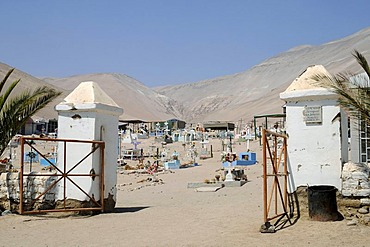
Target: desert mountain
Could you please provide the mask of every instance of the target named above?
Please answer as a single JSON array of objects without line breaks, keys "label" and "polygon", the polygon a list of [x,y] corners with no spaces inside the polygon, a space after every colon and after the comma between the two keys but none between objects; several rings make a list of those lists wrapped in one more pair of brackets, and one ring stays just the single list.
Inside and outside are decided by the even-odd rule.
[{"label": "desert mountain", "polygon": [[44,81],[56,86],[63,88],[69,92],[78,86],[80,82],[89,81],[95,81],[118,105],[124,109],[124,113],[120,118],[123,120],[135,120],[152,121],[167,120],[175,117],[179,118],[183,114],[177,109],[181,109],[181,106],[176,105],[176,102],[165,96],[158,93],[136,80],[126,75],[120,74],[99,73],[99,74],[78,75],[60,79],[50,78],[43,78]]},{"label": "desert mountain", "polygon": [[299,76],[308,66],[318,64],[325,66],[329,72],[334,73],[349,71],[353,73],[357,73],[361,70],[356,61],[351,54],[355,49],[361,52],[370,60],[370,27],[345,38],[317,46],[309,46],[307,45],[294,48],[268,59],[246,71],[239,73],[193,83],[179,85],[160,87],[156,88],[157,92],[171,97],[179,102],[186,110],[185,114],[183,118],[194,122],[201,121],[221,120],[234,121],[241,119],[247,120],[251,120],[254,115],[277,113],[281,113],[284,102],[279,99],[279,93],[283,92],[295,78]]},{"label": "desert mountain", "polygon": [[[15,69],[10,77],[7,81],[3,90],[9,86],[12,82],[16,80],[21,79],[20,83],[15,87],[11,95],[11,97],[25,90],[32,90],[40,86],[45,86],[53,87],[57,90],[62,92],[62,95],[58,97],[52,102],[47,105],[44,109],[40,110],[37,114],[37,118],[43,118],[47,119],[56,118],[57,114],[54,109],[54,105],[59,104],[57,103],[62,102],[63,98],[67,95],[67,91],[63,89],[56,86],[52,86],[44,81],[30,75],[22,71]],[[0,63],[0,75],[1,81],[7,73],[12,67],[4,63]]]},{"label": "desert mountain", "polygon": [[[34,88],[39,85],[51,85],[64,93],[47,107],[36,114],[39,118],[54,118],[58,115],[54,110],[54,106],[62,101],[81,81],[94,81],[120,106],[124,109],[124,113],[120,118],[124,120],[133,120],[156,121],[176,118],[191,122],[200,122],[216,120],[229,121],[236,121],[242,119],[246,121],[252,120],[253,116],[263,114],[281,113],[284,102],[280,100],[279,94],[285,90],[295,78],[305,71],[308,66],[321,63],[331,73],[349,71],[357,74],[361,69],[351,54],[356,49],[370,59],[370,27],[347,37],[328,43],[316,46],[307,45],[296,47],[270,58],[255,66],[243,72],[198,82],[154,88],[149,88],[138,81],[126,75],[105,73],[72,76],[67,78],[48,78],[38,79],[19,70],[15,71],[9,81],[21,78],[21,83],[16,87],[16,92],[29,88]],[[10,67],[5,64],[0,64],[0,76],[4,76]]]},{"label": "desert mountain", "polygon": [[[43,109],[36,113],[35,119],[41,118],[46,119],[57,118],[57,113],[54,109],[55,105],[63,101],[66,96],[83,81],[96,81],[106,93],[120,106],[124,109],[124,113],[120,118],[124,120],[162,121],[183,115],[176,110],[181,108],[181,106],[177,106],[175,102],[166,96],[158,94],[153,90],[147,87],[138,81],[128,76],[119,74],[100,74],[78,75],[60,79],[50,78],[39,79],[19,70],[15,69],[13,73],[6,83],[6,87],[15,80],[21,78],[21,81],[13,91],[13,95],[25,90],[33,89],[39,86],[45,85],[53,87],[62,92],[62,95],[57,98]],[[0,62],[0,76],[2,79],[12,66]]]}]

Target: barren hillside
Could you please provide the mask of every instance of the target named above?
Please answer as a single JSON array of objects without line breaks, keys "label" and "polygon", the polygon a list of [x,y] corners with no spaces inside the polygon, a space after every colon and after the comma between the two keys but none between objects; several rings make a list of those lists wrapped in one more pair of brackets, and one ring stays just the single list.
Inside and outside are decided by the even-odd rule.
[{"label": "barren hillside", "polygon": [[[370,27],[347,37],[318,46],[305,45],[294,48],[270,58],[255,66],[243,72],[198,82],[154,88],[149,88],[140,82],[126,75],[103,73],[73,76],[66,78],[48,78],[38,79],[21,71],[16,70],[10,81],[21,78],[22,82],[17,88],[16,92],[28,88],[34,88],[38,85],[47,84],[57,88],[64,93],[36,115],[40,117],[51,118],[58,116],[53,107],[58,103],[82,81],[96,81],[111,98],[125,110],[120,119],[131,119],[149,121],[167,120],[171,118],[183,119],[188,122],[201,122],[214,120],[235,121],[239,120],[250,121],[254,115],[277,113],[281,113],[281,108],[284,102],[280,100],[279,94],[285,90],[295,78],[299,76],[308,66],[316,64],[324,65],[330,73],[349,71],[355,73],[362,71],[351,54],[355,49],[361,51],[370,61]],[[5,64],[0,64],[0,76],[4,76],[10,67]]]},{"label": "barren hillside", "polygon": [[342,39],[317,46],[302,46],[294,48],[268,59],[246,71],[232,75],[225,76],[193,83],[172,86],[160,87],[155,89],[160,93],[172,97],[184,105],[187,110],[185,119],[194,121],[215,120],[224,120],[235,121],[239,119],[244,119],[249,120],[255,115],[270,113],[281,113],[281,106],[285,103],[279,99],[279,93],[285,90],[293,80],[301,74],[308,66],[316,64],[322,64],[332,73],[347,71],[355,73],[359,72],[360,68],[351,54],[353,50],[357,49],[370,59],[370,28],[368,28]]},{"label": "barren hillside", "polygon": [[181,106],[177,106],[170,98],[159,94],[153,90],[147,87],[138,81],[126,75],[120,74],[113,74],[102,73],[98,74],[93,74],[70,76],[72,77],[58,79],[50,78],[44,78],[45,81],[53,85],[61,87],[70,92],[82,82],[85,81],[94,81],[120,106],[124,109],[124,112],[120,119],[133,120],[137,120],[152,121],[165,120],[176,117],[181,117]]},{"label": "barren hillside", "polygon": [[[32,90],[39,86],[46,85],[50,87],[53,87],[62,92],[63,92],[61,96],[57,97],[54,101],[50,103],[43,109],[36,113],[36,118],[43,118],[47,119],[52,118],[56,118],[57,114],[54,109],[54,107],[57,103],[55,102],[61,102],[66,95],[67,91],[59,87],[51,85],[22,71],[15,69],[11,76],[7,81],[5,88],[9,85],[14,81],[18,79],[22,79],[14,89],[12,95],[17,94],[25,90]],[[4,63],[0,63],[0,75],[1,81],[6,74],[12,67]]]}]

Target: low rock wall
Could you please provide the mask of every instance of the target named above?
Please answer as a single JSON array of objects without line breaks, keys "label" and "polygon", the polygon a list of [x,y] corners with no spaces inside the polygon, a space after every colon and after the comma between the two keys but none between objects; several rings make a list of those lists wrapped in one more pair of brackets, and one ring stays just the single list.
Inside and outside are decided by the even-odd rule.
[{"label": "low rock wall", "polygon": [[370,197],[370,182],[369,177],[370,173],[370,169],[368,165],[363,163],[357,163],[349,162],[344,164],[342,172],[342,188],[341,195],[349,197]]},{"label": "low rock wall", "polygon": [[[44,209],[54,207],[55,201],[56,187],[53,187],[49,190],[37,200],[33,204],[32,201],[34,200],[46,191],[49,186],[55,181],[57,177],[51,175],[54,173],[37,173],[33,172],[28,176],[24,176],[23,183],[24,201],[25,205],[29,205],[33,209]],[[19,205],[20,183],[20,172],[6,172],[0,174],[0,209],[4,210],[7,209],[12,211],[17,210]],[[44,176],[37,176],[42,175]]]}]

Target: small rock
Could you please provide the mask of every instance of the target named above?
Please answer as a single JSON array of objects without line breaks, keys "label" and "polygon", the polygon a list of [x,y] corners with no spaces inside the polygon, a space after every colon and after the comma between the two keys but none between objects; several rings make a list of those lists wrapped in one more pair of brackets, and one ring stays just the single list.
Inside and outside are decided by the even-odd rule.
[{"label": "small rock", "polygon": [[369,224],[370,222],[370,217],[368,216],[364,216],[366,217],[362,217],[364,218],[362,219],[364,224]]},{"label": "small rock", "polygon": [[358,221],[357,223],[357,220],[352,220],[348,222],[347,221],[347,226],[353,226],[357,225]]},{"label": "small rock", "polygon": [[9,210],[6,210],[2,212],[1,215],[1,216],[10,215],[13,213]]},{"label": "small rock", "polygon": [[370,198],[361,198],[360,201],[362,206],[370,206]]},{"label": "small rock", "polygon": [[356,208],[360,208],[361,206],[361,201],[357,199],[343,199],[338,202],[338,206],[342,206]]},{"label": "small rock", "polygon": [[353,213],[349,211],[345,211],[347,212],[344,212],[344,216],[347,217],[352,217],[353,215]]},{"label": "small rock", "polygon": [[276,229],[274,225],[272,225],[268,222],[264,223],[266,224],[261,225],[260,230],[261,233],[275,233],[276,231]]},{"label": "small rock", "polygon": [[363,208],[358,209],[358,213],[362,214],[366,214],[370,212],[369,211],[367,208],[361,207]]}]

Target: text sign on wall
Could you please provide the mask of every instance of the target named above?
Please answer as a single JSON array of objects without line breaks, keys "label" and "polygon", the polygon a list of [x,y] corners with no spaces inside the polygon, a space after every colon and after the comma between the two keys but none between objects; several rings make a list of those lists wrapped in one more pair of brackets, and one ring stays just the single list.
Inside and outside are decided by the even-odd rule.
[{"label": "text sign on wall", "polygon": [[322,123],[322,107],[320,106],[305,106],[303,113],[304,117],[304,121],[307,123]]}]

